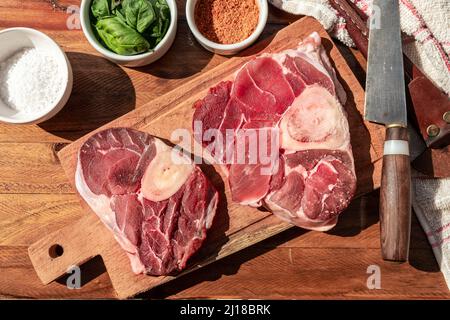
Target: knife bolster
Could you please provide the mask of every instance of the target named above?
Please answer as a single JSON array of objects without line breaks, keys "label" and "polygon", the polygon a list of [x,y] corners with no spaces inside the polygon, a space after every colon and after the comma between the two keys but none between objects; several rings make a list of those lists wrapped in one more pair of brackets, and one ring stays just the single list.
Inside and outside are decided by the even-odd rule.
[{"label": "knife bolster", "polygon": [[402,125],[398,124],[391,124],[386,126],[386,131],[384,147],[384,151],[383,155],[403,155],[408,156],[410,155],[409,150],[409,145],[408,132],[407,128]]},{"label": "knife bolster", "polygon": [[410,161],[408,143],[408,133],[407,129],[401,126],[388,126],[386,130],[385,146],[383,159],[382,174],[380,192],[380,212],[381,246],[383,259],[393,261],[402,262],[408,260],[411,219],[411,188]]}]

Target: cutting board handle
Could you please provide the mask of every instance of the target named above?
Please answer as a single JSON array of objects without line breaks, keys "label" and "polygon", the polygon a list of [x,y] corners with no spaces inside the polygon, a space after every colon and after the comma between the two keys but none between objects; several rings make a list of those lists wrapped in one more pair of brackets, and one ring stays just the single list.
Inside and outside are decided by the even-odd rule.
[{"label": "cutting board handle", "polygon": [[106,228],[100,228],[96,225],[101,223],[97,217],[93,214],[87,214],[78,221],[42,238],[33,244],[28,249],[29,257],[41,281],[45,284],[52,282],[68,272],[74,266],[79,266],[99,254],[101,249],[100,244],[94,240],[96,237],[95,233]]},{"label": "cutting board handle", "polygon": [[382,255],[384,260],[403,262],[408,260],[410,238],[411,220],[411,181],[409,149],[407,128],[399,126],[392,126],[386,128],[386,134],[383,159],[380,193],[380,213],[381,243]]}]

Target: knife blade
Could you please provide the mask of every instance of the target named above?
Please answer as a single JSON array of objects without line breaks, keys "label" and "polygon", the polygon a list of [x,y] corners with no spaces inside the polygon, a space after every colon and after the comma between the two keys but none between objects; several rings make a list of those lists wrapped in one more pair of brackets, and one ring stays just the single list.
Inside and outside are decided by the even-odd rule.
[{"label": "knife blade", "polygon": [[368,66],[366,82],[366,93],[365,118],[370,121],[383,124],[399,124],[406,128],[407,120],[405,86],[403,68],[403,57],[401,41],[399,9],[397,0],[374,0],[374,7],[378,6],[379,9],[375,9],[371,21],[371,26],[369,35]]},{"label": "knife blade", "polygon": [[411,223],[411,178],[407,123],[406,99],[403,66],[403,59],[400,24],[399,4],[398,0],[374,0],[370,24],[366,86],[365,116],[366,120],[386,125],[380,194],[380,208],[381,250],[383,259],[398,262],[408,261]]}]

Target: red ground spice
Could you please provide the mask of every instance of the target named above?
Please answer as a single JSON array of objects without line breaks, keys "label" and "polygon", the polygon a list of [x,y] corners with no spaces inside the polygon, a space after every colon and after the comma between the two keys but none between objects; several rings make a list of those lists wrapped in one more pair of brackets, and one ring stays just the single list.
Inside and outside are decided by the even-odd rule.
[{"label": "red ground spice", "polygon": [[197,27],[202,34],[208,39],[214,42],[222,44],[232,44],[240,42],[248,38],[254,31],[258,23],[259,17],[259,7],[255,0],[199,0],[196,5],[194,15]]}]

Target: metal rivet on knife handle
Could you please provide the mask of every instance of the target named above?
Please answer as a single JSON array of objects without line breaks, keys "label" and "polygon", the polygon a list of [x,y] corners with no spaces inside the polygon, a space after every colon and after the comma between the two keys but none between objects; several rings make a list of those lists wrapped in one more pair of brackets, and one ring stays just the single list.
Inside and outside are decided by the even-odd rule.
[{"label": "metal rivet on knife handle", "polygon": [[435,137],[439,135],[440,129],[439,127],[433,124],[427,127],[427,133],[429,137]]},{"label": "metal rivet on knife handle", "polygon": [[444,113],[443,116],[443,120],[448,124],[450,124],[450,111],[448,111]]}]

